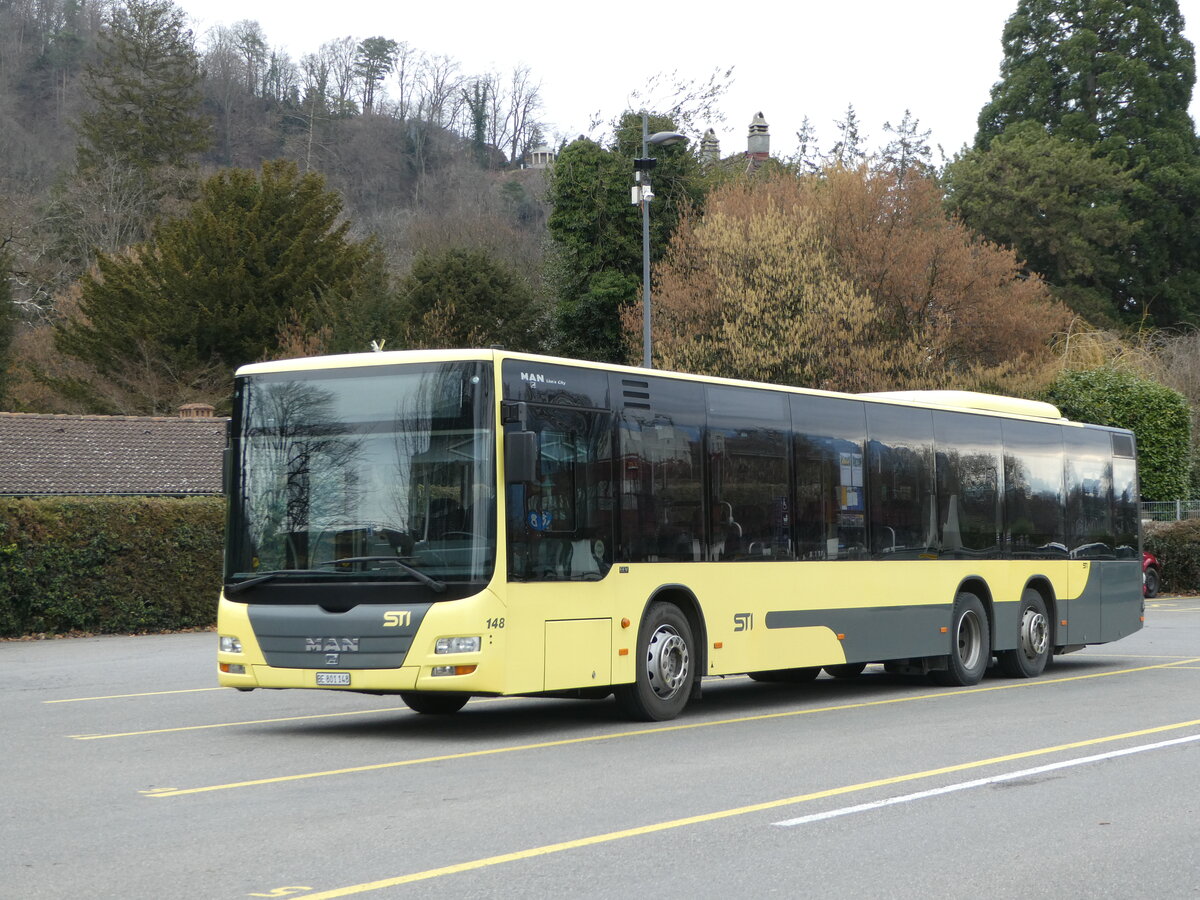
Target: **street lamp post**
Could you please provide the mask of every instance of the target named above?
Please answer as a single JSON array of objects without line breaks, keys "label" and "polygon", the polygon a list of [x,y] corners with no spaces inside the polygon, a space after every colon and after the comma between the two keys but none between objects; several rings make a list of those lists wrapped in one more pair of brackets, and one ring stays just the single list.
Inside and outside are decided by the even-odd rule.
[{"label": "street lamp post", "polygon": [[643,368],[652,368],[651,357],[651,303],[649,235],[649,204],[653,197],[650,182],[650,173],[657,163],[657,159],[649,157],[649,146],[666,146],[686,142],[686,136],[675,132],[658,132],[652,135],[648,134],[648,116],[644,111],[641,115],[642,121],[642,144],[641,157],[634,160],[635,184],[633,190],[633,202],[640,207],[642,226],[643,286]]}]

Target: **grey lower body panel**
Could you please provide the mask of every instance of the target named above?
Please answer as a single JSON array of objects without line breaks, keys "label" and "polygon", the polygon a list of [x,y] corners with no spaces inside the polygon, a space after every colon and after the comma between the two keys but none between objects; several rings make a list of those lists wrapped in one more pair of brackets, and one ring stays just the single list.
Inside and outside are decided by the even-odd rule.
[{"label": "grey lower body panel", "polygon": [[949,627],[953,605],[948,603],[917,606],[878,607],[835,609],[774,611],[766,613],[765,624],[768,629],[826,627],[843,636],[842,643],[847,662],[870,662],[890,659],[944,655],[950,651],[950,637],[940,629]]}]

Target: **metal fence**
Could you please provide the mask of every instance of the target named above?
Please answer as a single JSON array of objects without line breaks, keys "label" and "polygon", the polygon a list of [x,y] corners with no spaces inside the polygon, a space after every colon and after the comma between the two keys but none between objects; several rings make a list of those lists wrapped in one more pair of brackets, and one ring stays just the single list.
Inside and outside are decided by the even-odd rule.
[{"label": "metal fence", "polygon": [[1153,502],[1144,502],[1140,503],[1141,511],[1141,517],[1143,521],[1179,521],[1185,519],[1195,519],[1200,518],[1200,501],[1194,500],[1175,500],[1177,501]]}]

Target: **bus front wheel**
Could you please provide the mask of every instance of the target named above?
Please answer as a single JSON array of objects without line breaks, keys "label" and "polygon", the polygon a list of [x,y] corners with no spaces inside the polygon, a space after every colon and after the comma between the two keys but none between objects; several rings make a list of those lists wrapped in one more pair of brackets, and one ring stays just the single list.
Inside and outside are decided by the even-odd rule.
[{"label": "bus front wheel", "polygon": [[949,631],[950,645],[946,669],[933,672],[934,681],[947,686],[970,686],[980,682],[991,659],[989,623],[982,602],[974,593],[960,592],[955,599]]},{"label": "bus front wheel", "polygon": [[456,713],[468,702],[469,695],[465,694],[410,692],[400,692],[400,697],[407,706],[415,712],[423,714],[444,715]]},{"label": "bus front wheel", "polygon": [[615,692],[619,707],[629,717],[643,721],[663,721],[676,717],[688,702],[694,677],[693,661],[694,655],[692,631],[687,619],[679,608],[670,603],[656,602],[649,608],[638,636],[636,672],[636,680],[631,684],[617,686]]},{"label": "bus front wheel", "polygon": [[1001,669],[1010,677],[1030,678],[1037,677],[1045,668],[1052,651],[1049,620],[1045,602],[1040,593],[1032,589],[1025,589],[1021,600],[1018,617],[1018,646],[1014,649],[1000,652],[998,656]]}]

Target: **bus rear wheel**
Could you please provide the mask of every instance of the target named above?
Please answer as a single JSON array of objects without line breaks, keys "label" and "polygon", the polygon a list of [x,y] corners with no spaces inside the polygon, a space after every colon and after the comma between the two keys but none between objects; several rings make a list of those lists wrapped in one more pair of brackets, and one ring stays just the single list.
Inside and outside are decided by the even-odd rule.
[{"label": "bus rear wheel", "polygon": [[400,692],[400,697],[409,708],[420,714],[444,715],[456,713],[470,700],[468,694],[409,692]]},{"label": "bus rear wheel", "polygon": [[670,603],[656,602],[648,610],[638,635],[636,674],[635,683],[616,686],[615,693],[619,708],[631,718],[643,721],[663,721],[676,717],[687,704],[694,680],[692,631],[687,619],[677,607]]},{"label": "bus rear wheel", "polygon": [[1039,676],[1045,668],[1052,651],[1049,620],[1044,599],[1036,590],[1026,589],[1022,596],[1018,618],[1018,643],[1015,649],[999,652],[998,657],[1002,672],[1012,677],[1031,678]]},{"label": "bus rear wheel", "polygon": [[989,623],[982,602],[974,593],[960,592],[955,599],[949,633],[951,639],[946,669],[933,672],[933,678],[937,683],[948,686],[971,686],[980,682],[991,659]]}]

